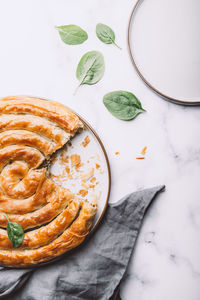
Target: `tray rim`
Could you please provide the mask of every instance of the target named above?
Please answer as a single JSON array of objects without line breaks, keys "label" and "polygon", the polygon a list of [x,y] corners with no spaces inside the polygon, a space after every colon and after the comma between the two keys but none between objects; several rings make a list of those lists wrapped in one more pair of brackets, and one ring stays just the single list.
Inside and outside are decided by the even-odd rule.
[{"label": "tray rim", "polygon": [[146,0],[137,0],[136,4],[132,8],[128,23],[127,38],[128,50],[131,61],[137,73],[146,85],[147,86],[162,98],[165,100],[176,104],[188,106],[198,106],[200,105],[200,101],[187,101],[176,98],[174,98],[163,93],[152,85],[143,75],[136,63],[133,55],[133,51],[131,49],[130,37],[131,29],[131,25],[134,17],[137,12],[138,7],[143,4],[141,3],[145,1]]},{"label": "tray rim", "polygon": [[[48,101],[54,101],[60,103],[68,108],[76,115],[77,115],[84,125],[89,128],[89,129],[95,137],[97,140],[103,152],[105,159],[108,172],[108,187],[107,196],[104,208],[96,223],[89,233],[84,241],[78,246],[71,250],[66,252],[61,255],[54,258],[48,261],[42,262],[34,265],[20,266],[16,266],[14,267],[0,264],[0,267],[11,269],[30,269],[30,270],[58,261],[68,254],[72,252],[77,249],[84,244],[85,240],[87,240],[94,232],[97,228],[101,222],[103,218],[107,208],[110,195],[111,187],[111,171],[108,156],[103,143],[101,139],[98,134],[88,122],[72,109],[70,107],[63,104],[59,101],[42,97],[37,96],[23,95],[12,95],[12,97],[22,97],[35,98]],[[1,97],[0,100],[3,98],[5,97]],[[4,96],[7,97],[11,97],[9,96]]]}]

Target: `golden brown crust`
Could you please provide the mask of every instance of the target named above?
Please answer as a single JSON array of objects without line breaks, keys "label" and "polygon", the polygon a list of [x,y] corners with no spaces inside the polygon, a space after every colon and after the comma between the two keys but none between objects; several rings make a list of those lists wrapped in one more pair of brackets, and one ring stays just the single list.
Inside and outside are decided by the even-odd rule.
[{"label": "golden brown crust", "polygon": [[78,117],[69,109],[63,105],[57,102],[40,99],[31,97],[17,96],[11,96],[9,97],[1,98],[0,105],[0,113],[7,114],[11,113],[15,113],[32,114],[37,116],[44,117],[58,124],[62,128],[66,131],[72,133],[76,132],[82,125]]},{"label": "golden brown crust", "polygon": [[[73,199],[66,209],[51,222],[46,225],[34,230],[26,232],[24,236],[24,239],[22,245],[17,249],[31,249],[38,248],[49,243],[59,236],[61,232],[62,232],[70,225],[77,215],[82,204],[78,199]],[[3,249],[12,249],[12,244],[7,235],[7,234],[6,230],[2,229],[0,229],[0,248]]]},{"label": "golden brown crust", "polygon": [[19,223],[25,231],[24,240],[20,247],[16,249],[14,249],[5,229],[0,229],[0,265],[17,266],[25,266],[47,261],[66,252],[77,246],[84,240],[90,229],[96,212],[96,206],[88,203],[80,201],[68,190],[57,185],[52,180],[47,178],[47,173],[45,168],[40,167],[44,161],[49,159],[54,152],[64,146],[78,129],[84,127],[77,116],[64,106],[56,102],[29,97],[7,97],[0,100],[0,227],[6,228],[7,222],[4,213],[8,215],[10,221]]},{"label": "golden brown crust", "polygon": [[68,133],[62,129],[55,123],[51,122],[50,120],[33,115],[29,114],[24,115],[20,114],[19,115],[15,114],[2,114],[0,120],[0,131],[13,130],[26,130],[31,132],[35,132],[51,140],[55,143],[57,143],[60,147],[68,141],[71,135],[72,134]]},{"label": "golden brown crust", "polygon": [[32,250],[10,250],[12,251],[6,250],[0,250],[0,260],[2,265],[15,266],[27,266],[40,263],[54,258],[61,255],[66,252],[76,247],[82,243],[87,235],[92,224],[94,217],[96,213],[96,207],[86,202],[85,202],[78,217],[77,218],[68,229],[65,230],[59,237],[49,244],[40,248]]},{"label": "golden brown crust", "polygon": [[4,201],[4,203],[10,200],[5,197],[11,197],[10,202],[13,201],[12,205],[14,206],[14,199],[20,199],[27,198],[38,192],[45,178],[45,169],[39,169],[29,170],[25,162],[21,161],[16,161],[10,165],[6,165],[2,172],[0,176],[0,183],[2,191],[0,194],[0,202]]},{"label": "golden brown crust", "polygon": [[1,172],[3,167],[11,162],[16,161],[25,161],[27,164],[29,168],[36,168],[40,166],[44,160],[45,158],[41,153],[41,152],[34,148],[26,147],[28,146],[22,146],[13,145],[5,147],[2,149],[0,149],[0,170]]},{"label": "golden brown crust", "polygon": [[[75,197],[70,191],[65,189],[58,186],[52,181],[47,179],[45,182],[46,188],[40,190],[40,195],[41,199],[46,199],[47,204],[43,206],[37,210],[24,214],[9,214],[9,219],[13,222],[17,222],[22,226],[24,230],[27,229],[37,227],[49,222],[54,218],[67,207],[68,203]],[[3,214],[4,213],[0,213],[0,227],[7,227],[7,222]]]},{"label": "golden brown crust", "polygon": [[12,199],[4,195],[2,191],[0,191],[0,212],[4,212],[8,214],[18,214],[20,215],[32,212],[47,204],[51,200],[53,192],[55,192],[55,188],[51,181],[46,179],[45,174],[45,171],[46,170],[42,169],[37,172],[41,172],[42,178],[41,177],[41,182],[38,184],[37,189],[34,194],[34,195],[28,198],[22,199]]},{"label": "golden brown crust", "polygon": [[46,156],[54,152],[57,148],[55,144],[50,140],[41,136],[36,133],[33,133],[29,131],[21,130],[10,130],[0,133],[0,148],[11,145],[23,145],[33,147],[37,149],[41,152]]}]

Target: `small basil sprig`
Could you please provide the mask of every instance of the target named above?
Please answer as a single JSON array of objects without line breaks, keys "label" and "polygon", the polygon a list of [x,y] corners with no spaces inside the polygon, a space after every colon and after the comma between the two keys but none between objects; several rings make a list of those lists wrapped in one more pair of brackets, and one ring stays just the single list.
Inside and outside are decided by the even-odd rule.
[{"label": "small basil sprig", "polygon": [[103,102],[106,107],[111,114],[117,118],[123,120],[129,120],[133,119],[139,114],[146,111],[142,108],[141,102],[137,99],[135,95],[129,92],[120,90],[121,91],[117,91],[111,92],[105,95],[103,99]]},{"label": "small basil sprig", "polygon": [[104,24],[100,23],[96,25],[96,34],[100,41],[101,41],[106,44],[113,44],[120,49],[122,48],[118,46],[115,42],[115,34],[113,30],[108,26]]},{"label": "small basil sprig", "polygon": [[81,44],[88,39],[88,35],[86,31],[83,30],[83,29],[76,25],[64,25],[62,26],[57,26],[54,28],[58,29],[59,34],[63,42],[70,45],[74,45]]},{"label": "small basil sprig", "polygon": [[12,243],[12,246],[15,248],[19,247],[22,243],[24,239],[24,233],[23,229],[20,224],[19,224],[15,222],[11,222],[6,214],[4,214],[8,222],[7,227],[7,233],[9,238]]},{"label": "small basil sprig", "polygon": [[92,85],[98,82],[102,77],[104,73],[105,69],[104,57],[103,56],[100,52],[96,51],[90,51],[83,55],[82,57],[78,64],[76,72],[76,76],[79,81],[79,85],[75,91],[75,93],[79,86],[80,86],[84,84]]}]

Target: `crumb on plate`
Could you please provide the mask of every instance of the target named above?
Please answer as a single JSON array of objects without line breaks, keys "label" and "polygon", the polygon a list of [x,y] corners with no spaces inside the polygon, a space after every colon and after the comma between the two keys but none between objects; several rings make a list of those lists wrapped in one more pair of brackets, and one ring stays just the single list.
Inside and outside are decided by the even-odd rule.
[{"label": "crumb on plate", "polygon": [[86,189],[90,188],[89,187],[86,183],[85,180],[81,180],[81,185]]},{"label": "crumb on plate", "polygon": [[81,159],[80,155],[76,154],[72,154],[70,157],[71,161],[71,166],[74,167],[75,167],[76,171],[79,171],[80,167],[84,164],[81,163]]},{"label": "crumb on plate", "polygon": [[94,188],[95,186],[96,185],[89,184],[89,188]]},{"label": "crumb on plate", "polygon": [[60,156],[60,161],[63,163],[69,163],[69,158],[65,150],[63,150]]},{"label": "crumb on plate", "polygon": [[99,169],[100,167],[100,166],[97,162],[96,164],[96,169]]},{"label": "crumb on plate", "polygon": [[94,173],[94,168],[90,168],[87,172],[81,174],[81,177],[82,181],[86,181],[85,182],[92,177],[93,177]]},{"label": "crumb on plate", "polygon": [[79,189],[78,195],[82,195],[80,196],[85,197],[88,193],[88,191],[83,189],[81,189],[80,191]]},{"label": "crumb on plate", "polygon": [[96,177],[92,177],[90,180],[91,183],[94,183],[96,181]]},{"label": "crumb on plate", "polygon": [[90,142],[90,140],[89,135],[88,137],[87,135],[82,143],[83,147],[86,147]]}]

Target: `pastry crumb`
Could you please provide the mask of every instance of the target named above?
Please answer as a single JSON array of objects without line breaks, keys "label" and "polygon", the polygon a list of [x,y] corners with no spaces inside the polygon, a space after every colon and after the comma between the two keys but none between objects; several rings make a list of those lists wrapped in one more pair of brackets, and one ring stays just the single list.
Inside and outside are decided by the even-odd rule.
[{"label": "pastry crumb", "polygon": [[115,155],[119,155],[120,154],[117,150],[117,152],[115,152]]},{"label": "pastry crumb", "polygon": [[146,146],[142,149],[141,154],[144,155],[146,154],[147,146]]},{"label": "pastry crumb", "polygon": [[99,169],[100,167],[100,166],[97,162],[96,164],[96,169]]},{"label": "pastry crumb", "polygon": [[70,175],[70,170],[69,166],[66,166],[65,169],[68,175],[69,173]]},{"label": "pastry crumb", "polygon": [[84,179],[85,182],[92,177],[93,177],[94,173],[94,168],[90,168],[88,171],[88,172],[81,174],[81,176],[82,182]]},{"label": "pastry crumb", "polygon": [[94,205],[97,205],[98,198],[99,197],[95,194],[90,195],[92,196],[92,201],[90,202]]},{"label": "pastry crumb", "polygon": [[66,151],[62,151],[61,155],[60,156],[60,161],[63,163],[69,163],[69,158],[66,153]]},{"label": "pastry crumb", "polygon": [[96,185],[89,184],[89,188],[94,188],[95,186]]},{"label": "pastry crumb", "polygon": [[81,189],[80,191],[79,189],[78,195],[82,195],[80,196],[85,197],[88,193],[88,191],[83,189]]},{"label": "pastry crumb", "polygon": [[76,154],[72,154],[70,157],[71,161],[71,166],[74,167],[75,167],[76,171],[79,171],[80,167],[84,164],[81,163],[81,159],[80,155]]},{"label": "pastry crumb", "polygon": [[85,189],[88,189],[89,187],[86,183],[84,179],[83,181],[82,179],[81,184]]},{"label": "pastry crumb", "polygon": [[82,143],[83,147],[88,147],[86,146],[90,143],[90,139],[89,136],[86,136],[83,142]]},{"label": "pastry crumb", "polygon": [[92,177],[90,180],[91,183],[94,183],[96,181],[96,177]]},{"label": "pastry crumb", "polygon": [[98,153],[96,156],[98,161],[101,161],[101,159]]},{"label": "pastry crumb", "polygon": [[147,151],[147,146],[145,146],[142,150],[141,152],[142,156],[139,156],[135,158],[137,159],[145,159],[146,149]]}]

